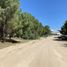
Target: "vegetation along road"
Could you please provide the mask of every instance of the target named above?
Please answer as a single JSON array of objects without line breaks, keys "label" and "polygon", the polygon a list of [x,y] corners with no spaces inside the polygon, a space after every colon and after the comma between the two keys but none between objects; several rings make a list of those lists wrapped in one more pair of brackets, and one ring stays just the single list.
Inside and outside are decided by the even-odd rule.
[{"label": "vegetation along road", "polygon": [[67,67],[67,48],[65,44],[64,46],[65,42],[58,41],[54,40],[54,37],[49,37],[47,38],[42,38],[39,40],[30,41],[30,42],[14,46],[12,46],[2,49],[0,49],[0,67]]}]

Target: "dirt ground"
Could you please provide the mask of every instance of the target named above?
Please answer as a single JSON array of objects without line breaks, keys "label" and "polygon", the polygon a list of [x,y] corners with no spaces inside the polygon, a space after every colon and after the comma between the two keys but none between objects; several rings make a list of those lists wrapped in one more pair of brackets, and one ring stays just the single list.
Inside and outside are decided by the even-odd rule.
[{"label": "dirt ground", "polygon": [[40,40],[35,40],[24,43],[16,44],[18,45],[8,47],[3,49],[0,49],[0,67],[67,67],[67,47],[66,43],[67,43],[66,41],[57,41],[54,37],[53,35],[52,37],[44,38],[38,39]]}]

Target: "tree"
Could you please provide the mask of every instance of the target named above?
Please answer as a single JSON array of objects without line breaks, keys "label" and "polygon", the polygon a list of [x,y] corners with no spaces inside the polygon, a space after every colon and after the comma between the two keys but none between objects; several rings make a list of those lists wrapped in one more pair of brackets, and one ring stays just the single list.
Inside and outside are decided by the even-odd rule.
[{"label": "tree", "polygon": [[51,31],[50,30],[49,26],[43,26],[35,17],[30,14],[26,12],[21,12],[19,16],[20,17],[19,20],[20,18],[19,22],[21,23],[16,26],[20,25],[19,26],[18,28],[17,26],[17,29],[16,36],[19,37],[26,39],[35,39],[41,37],[39,36],[43,36],[47,34],[47,35],[50,34]]},{"label": "tree", "polygon": [[51,33],[50,27],[47,25],[44,27],[46,33],[49,34]]},{"label": "tree", "polygon": [[[36,28],[38,27],[36,25],[38,24],[35,24],[39,22],[30,14],[26,12],[25,12],[21,14],[22,20],[21,22],[22,26],[22,38],[28,39],[32,39],[36,38],[37,31]],[[35,31],[35,30],[36,30],[36,31]]]},{"label": "tree", "polygon": [[10,40],[12,36],[13,37],[20,37],[26,39],[34,39],[39,38],[39,37],[50,33],[50,28],[47,26],[44,27],[39,21],[38,19],[37,19],[29,13],[25,12],[23,12],[20,10],[19,9],[19,0],[0,0],[0,37],[2,40],[6,40],[4,39],[9,36]]},{"label": "tree", "polygon": [[14,15],[18,9],[19,5],[19,1],[17,0],[0,0],[0,25],[1,23],[0,27],[1,31],[0,30],[1,38],[4,40],[7,34],[7,33],[8,29],[7,31],[9,24],[8,26],[8,22],[14,17]]},{"label": "tree", "polygon": [[43,27],[43,35],[45,36],[46,35],[50,35],[51,33],[50,27],[47,25]]},{"label": "tree", "polygon": [[[17,35],[15,35],[23,38],[26,39],[34,39],[38,38],[39,35],[40,37],[40,33],[39,33],[41,29],[42,25],[40,22],[39,24],[39,22],[35,17],[30,14],[26,12],[22,13],[20,15],[21,20],[20,18],[20,21],[21,22],[20,29],[18,31]],[[20,30],[21,32],[22,33],[19,32]]]},{"label": "tree", "polygon": [[60,33],[64,35],[67,35],[67,19],[64,24],[61,28],[61,29]]}]

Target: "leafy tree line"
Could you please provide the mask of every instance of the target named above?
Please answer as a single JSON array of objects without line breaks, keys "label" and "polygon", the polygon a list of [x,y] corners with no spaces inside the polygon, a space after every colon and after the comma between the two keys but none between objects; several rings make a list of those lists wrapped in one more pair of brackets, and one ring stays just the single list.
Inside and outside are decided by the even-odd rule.
[{"label": "leafy tree line", "polygon": [[64,35],[67,35],[67,19],[64,24],[61,28],[61,29],[60,33]]},{"label": "leafy tree line", "polygon": [[19,1],[17,0],[0,0],[0,38],[3,40],[6,38],[9,32],[8,30],[10,25],[9,24],[9,23],[12,19],[18,10],[19,6]]},{"label": "leafy tree line", "polygon": [[20,2],[19,4],[19,0],[0,0],[0,39],[4,41],[6,39],[4,38],[8,38],[7,37],[11,39],[11,37],[20,37],[26,39],[35,39],[41,36],[45,36],[46,34],[50,34],[51,32],[49,26],[43,26],[35,17],[30,14],[26,12],[22,12],[19,8]]}]

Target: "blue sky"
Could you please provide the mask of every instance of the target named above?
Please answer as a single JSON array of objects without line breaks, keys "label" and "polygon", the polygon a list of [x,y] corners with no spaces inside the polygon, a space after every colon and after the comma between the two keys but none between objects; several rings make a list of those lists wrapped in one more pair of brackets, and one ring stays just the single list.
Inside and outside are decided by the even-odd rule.
[{"label": "blue sky", "polygon": [[60,29],[60,28],[63,24],[66,19],[67,21],[67,0],[20,0],[20,7],[22,10],[22,11],[31,13],[31,14],[37,18],[43,25],[49,25],[51,29],[56,31],[56,30]]}]

